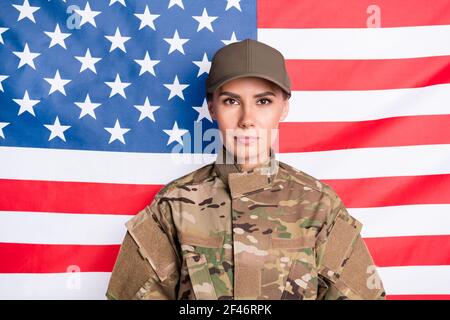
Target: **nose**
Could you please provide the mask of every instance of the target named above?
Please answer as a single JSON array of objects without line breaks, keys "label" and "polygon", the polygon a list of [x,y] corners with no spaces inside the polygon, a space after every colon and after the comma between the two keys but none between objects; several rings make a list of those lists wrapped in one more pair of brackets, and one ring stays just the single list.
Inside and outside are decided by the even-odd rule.
[{"label": "nose", "polygon": [[240,119],[238,124],[240,128],[250,128],[254,127],[254,123],[252,114],[254,113],[246,106],[241,109],[242,111]]}]

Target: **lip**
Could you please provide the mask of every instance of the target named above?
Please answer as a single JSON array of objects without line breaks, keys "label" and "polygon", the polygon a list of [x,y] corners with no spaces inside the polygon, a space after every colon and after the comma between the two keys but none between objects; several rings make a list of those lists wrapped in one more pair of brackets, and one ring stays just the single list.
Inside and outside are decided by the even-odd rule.
[{"label": "lip", "polygon": [[246,145],[250,145],[256,143],[259,139],[259,137],[249,136],[235,136],[234,139],[237,143]]}]

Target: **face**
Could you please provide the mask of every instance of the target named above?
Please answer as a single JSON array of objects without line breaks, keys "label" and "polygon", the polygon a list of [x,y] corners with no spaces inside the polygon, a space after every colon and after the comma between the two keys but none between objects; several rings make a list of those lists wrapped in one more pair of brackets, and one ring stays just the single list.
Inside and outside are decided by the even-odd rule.
[{"label": "face", "polygon": [[245,168],[249,168],[268,159],[270,148],[277,139],[279,122],[286,118],[289,108],[289,100],[283,96],[283,91],[279,86],[265,79],[254,77],[246,77],[229,81],[215,91],[211,100],[207,103],[212,118],[217,121],[223,142],[227,150],[233,154],[238,162]]}]

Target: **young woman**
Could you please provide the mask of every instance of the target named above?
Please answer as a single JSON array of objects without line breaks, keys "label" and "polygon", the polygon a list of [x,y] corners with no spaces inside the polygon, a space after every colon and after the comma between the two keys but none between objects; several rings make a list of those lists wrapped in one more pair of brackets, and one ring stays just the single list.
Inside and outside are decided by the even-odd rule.
[{"label": "young woman", "polygon": [[109,299],[384,299],[385,292],[369,252],[360,234],[362,224],[350,215],[339,197],[330,186],[303,172],[275,159],[276,134],[279,124],[288,114],[291,91],[284,58],[279,51],[261,42],[248,39],[225,46],[216,52],[206,84],[206,90],[210,115],[217,121],[223,144],[216,161],[171,182],[161,189],[152,202],[127,223],[127,232],[112,273],[107,293]]}]

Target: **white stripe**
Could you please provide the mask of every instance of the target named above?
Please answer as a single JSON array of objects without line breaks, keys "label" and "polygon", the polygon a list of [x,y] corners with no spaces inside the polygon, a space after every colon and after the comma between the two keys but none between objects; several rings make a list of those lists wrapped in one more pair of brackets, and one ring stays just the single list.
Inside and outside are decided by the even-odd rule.
[{"label": "white stripe", "polygon": [[88,214],[39,213],[25,212],[0,212],[0,242],[11,243],[48,244],[68,245],[72,244],[85,245],[98,245],[121,244],[125,235],[126,229],[124,223],[133,217],[128,215]]},{"label": "white stripe", "polygon": [[339,91],[293,91],[290,100],[290,105],[288,117],[283,122],[309,122],[358,121],[373,120],[393,117],[408,116],[431,115],[446,115],[450,114],[448,106],[450,103],[450,84],[440,84],[419,88],[394,89],[384,90],[352,91],[347,90]]},{"label": "white stripe", "polygon": [[450,55],[450,41],[445,41],[450,38],[450,25],[398,27],[384,28],[306,28],[302,29],[276,28],[258,28],[257,33],[258,40],[276,48],[283,54],[286,59],[391,59],[438,56]]},{"label": "white stripe", "polygon": [[441,174],[446,174],[450,173],[450,145],[439,144],[437,145],[427,145],[392,147],[366,148],[342,150],[323,151],[300,153],[281,153],[277,154],[277,158],[318,179],[344,179],[397,176],[407,176]]},{"label": "white stripe", "polygon": [[[122,243],[126,230],[124,223],[133,217],[128,215],[44,213],[16,212],[0,212],[0,242],[11,243],[78,245],[113,245]],[[369,238],[432,235],[443,235],[450,234],[450,205],[430,204],[432,205],[412,205],[369,208],[347,208],[349,213],[363,224],[362,237]]]},{"label": "white stripe", "polygon": [[444,266],[412,266],[390,267],[377,268],[384,285],[387,295],[420,294],[450,294],[450,266],[446,265]]},{"label": "white stripe", "polygon": [[23,274],[0,274],[0,299],[5,300],[21,299],[28,300],[44,299],[65,300],[78,300],[82,299],[93,300],[106,300],[105,295],[111,272],[94,272],[90,273],[84,272],[73,272],[71,273]]},{"label": "white stripe", "polygon": [[450,205],[446,204],[429,204],[427,205],[415,205],[393,206],[369,208],[347,208],[349,213],[363,224],[361,235],[365,238],[382,237],[416,236],[439,235],[450,235]]},{"label": "white stripe", "polygon": [[[190,160],[180,164],[172,154],[151,154],[108,152],[23,148],[0,147],[0,179],[11,179],[57,181],[145,184],[163,184],[167,182],[215,160],[216,156],[207,154],[203,155],[186,154],[185,159]],[[298,169],[319,179],[346,179],[372,177],[403,176],[441,174],[450,174],[450,145],[446,144],[430,145],[368,148],[298,153],[277,153],[276,158],[293,166]]]},{"label": "white stripe", "polygon": [[[110,273],[69,273],[47,274],[0,274],[0,299],[105,299],[105,295],[109,281]],[[385,288],[388,295],[399,294],[450,294],[450,266],[410,266],[406,267],[389,267],[377,268]]]},{"label": "white stripe", "polygon": [[176,154],[154,153],[137,153],[69,150],[40,148],[28,148],[0,147],[0,178],[5,179],[37,180],[56,181],[85,182],[122,183],[145,184],[164,184],[215,160],[216,156],[207,154],[203,155],[199,154],[195,159],[200,161],[194,161],[181,163],[177,160],[180,156]]}]

